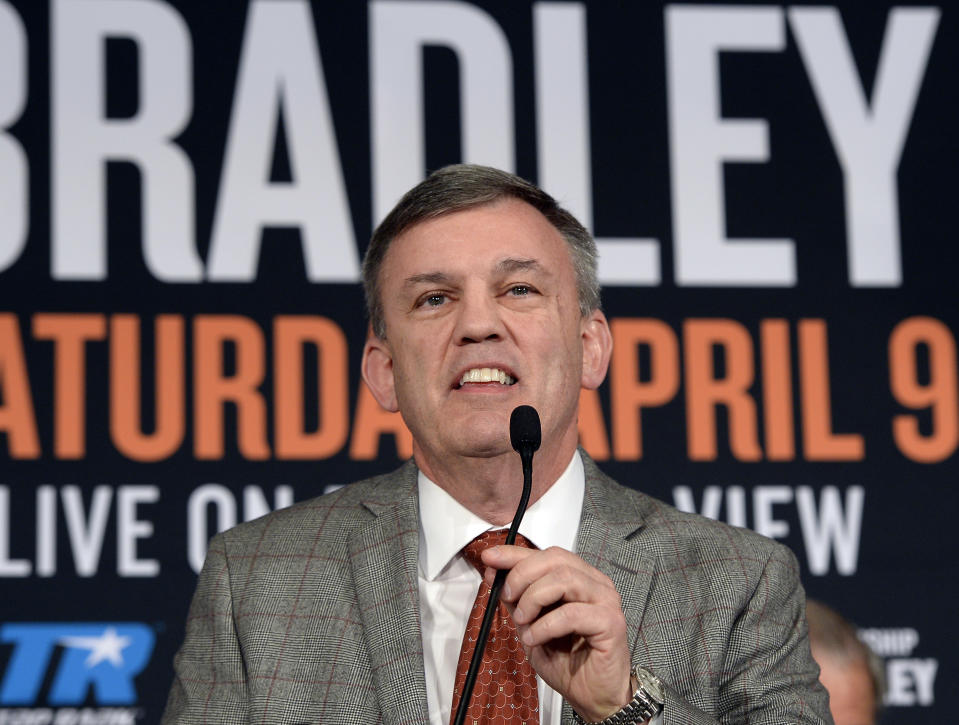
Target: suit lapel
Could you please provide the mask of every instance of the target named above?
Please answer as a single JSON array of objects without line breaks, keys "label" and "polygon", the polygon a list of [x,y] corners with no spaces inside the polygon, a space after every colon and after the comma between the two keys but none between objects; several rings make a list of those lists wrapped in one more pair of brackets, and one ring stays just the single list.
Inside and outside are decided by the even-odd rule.
[{"label": "suit lapel", "polygon": [[427,723],[428,715],[419,612],[418,575],[419,516],[415,491],[416,467],[410,462],[383,483],[364,504],[374,517],[350,538],[350,555],[356,593],[372,664],[374,681],[384,722],[398,723]]},{"label": "suit lapel", "polygon": [[652,580],[656,571],[656,558],[639,544],[636,536],[645,525],[645,516],[634,497],[600,471],[591,460],[584,456],[586,472],[586,488],[583,513],[578,535],[578,552],[583,559],[609,576],[620,594],[627,623],[627,634],[631,644],[635,643],[646,606]]},{"label": "suit lapel", "polygon": [[[627,626],[627,637],[631,652],[635,652],[652,580],[656,570],[655,557],[646,551],[635,541],[636,535],[645,525],[645,516],[633,497],[599,470],[589,457],[582,452],[586,476],[586,486],[583,510],[577,538],[577,552],[585,561],[610,577],[620,595]],[[563,722],[573,723],[572,710],[564,699]]]}]

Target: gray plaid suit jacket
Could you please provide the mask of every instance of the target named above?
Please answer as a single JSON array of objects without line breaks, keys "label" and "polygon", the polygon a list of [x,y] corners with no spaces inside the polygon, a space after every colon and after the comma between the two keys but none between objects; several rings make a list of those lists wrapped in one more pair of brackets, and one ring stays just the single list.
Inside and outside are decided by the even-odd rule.
[{"label": "gray plaid suit jacket", "polygon": [[[213,538],[190,610],[185,641],[175,660],[176,675],[162,722],[171,724],[428,723],[418,604],[418,514],[415,465],[411,462],[390,474],[352,484],[333,493],[280,510]],[[668,685],[663,725],[721,723],[832,723],[806,637],[804,601],[795,557],[784,547],[751,532],[687,514],[612,481],[584,453],[586,491],[578,538],[579,555],[611,577],[621,595],[633,660],[650,668]],[[573,723],[570,706],[564,703],[563,723]]]}]

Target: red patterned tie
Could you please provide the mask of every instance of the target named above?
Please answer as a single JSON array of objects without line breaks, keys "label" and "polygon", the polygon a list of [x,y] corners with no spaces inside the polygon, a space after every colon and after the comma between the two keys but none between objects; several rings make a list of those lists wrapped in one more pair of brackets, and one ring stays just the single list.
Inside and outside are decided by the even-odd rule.
[{"label": "red patterned tie", "polygon": [[[490,629],[490,635],[476,680],[473,696],[465,721],[466,725],[531,725],[540,723],[540,716],[535,673],[518,638],[516,628],[501,600]],[[454,720],[491,589],[484,580],[480,585],[467,625],[458,662],[454,686],[450,725]],[[483,574],[486,569],[480,558],[484,549],[505,543],[506,530],[484,532],[463,548],[464,557]],[[528,540],[518,533],[515,544],[529,548],[534,548]]]}]

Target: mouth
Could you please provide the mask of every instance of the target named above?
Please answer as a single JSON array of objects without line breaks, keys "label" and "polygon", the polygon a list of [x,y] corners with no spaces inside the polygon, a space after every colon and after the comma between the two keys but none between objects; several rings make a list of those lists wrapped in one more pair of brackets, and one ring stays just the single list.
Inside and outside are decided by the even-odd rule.
[{"label": "mouth", "polygon": [[510,374],[501,368],[481,367],[466,370],[455,387],[460,390],[464,385],[473,384],[489,384],[507,386],[515,385],[516,379]]}]

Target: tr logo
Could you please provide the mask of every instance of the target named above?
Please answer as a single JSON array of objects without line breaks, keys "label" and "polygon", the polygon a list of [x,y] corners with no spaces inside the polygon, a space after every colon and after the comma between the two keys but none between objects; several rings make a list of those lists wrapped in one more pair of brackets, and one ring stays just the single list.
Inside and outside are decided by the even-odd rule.
[{"label": "tr logo", "polygon": [[64,650],[52,678],[47,703],[55,706],[83,704],[92,686],[95,702],[101,705],[123,705],[136,703],[134,677],[147,665],[156,640],[153,630],[142,623],[117,622],[113,623],[7,623],[0,625],[0,643],[14,645],[0,687],[0,705],[31,705],[36,702],[56,648],[60,645]]}]

